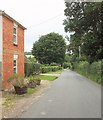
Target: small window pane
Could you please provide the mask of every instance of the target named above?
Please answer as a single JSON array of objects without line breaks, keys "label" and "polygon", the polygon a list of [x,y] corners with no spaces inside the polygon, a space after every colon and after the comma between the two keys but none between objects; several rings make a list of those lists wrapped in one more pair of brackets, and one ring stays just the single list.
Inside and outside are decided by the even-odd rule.
[{"label": "small window pane", "polygon": [[14,60],[14,68],[16,65],[16,60]]},{"label": "small window pane", "polygon": [[14,35],[14,43],[17,43],[16,39],[16,35]]},{"label": "small window pane", "polygon": [[17,44],[17,25],[14,24],[13,33],[13,40],[14,44]]},{"label": "small window pane", "polygon": [[14,28],[14,34],[16,34],[16,28]]},{"label": "small window pane", "polygon": [[16,73],[16,68],[14,68],[14,73]]},{"label": "small window pane", "polygon": [[13,66],[14,72],[15,73],[17,73],[17,60],[12,61],[14,62],[14,68]]}]

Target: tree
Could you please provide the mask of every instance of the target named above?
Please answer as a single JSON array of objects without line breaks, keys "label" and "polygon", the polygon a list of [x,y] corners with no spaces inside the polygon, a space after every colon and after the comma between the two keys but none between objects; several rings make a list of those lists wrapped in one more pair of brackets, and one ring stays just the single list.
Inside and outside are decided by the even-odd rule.
[{"label": "tree", "polygon": [[39,62],[45,64],[50,64],[54,62],[55,63],[63,64],[62,63],[64,62],[66,47],[65,41],[62,36],[57,33],[53,33],[55,32],[51,33],[50,33],[46,35],[40,37],[38,41],[37,41],[33,44],[32,53]]},{"label": "tree", "polygon": [[32,56],[28,57],[28,60],[32,63],[37,63],[37,62],[35,58],[36,57],[30,57]]},{"label": "tree", "polygon": [[32,53],[30,52],[24,52],[25,55],[32,55]]},{"label": "tree", "polygon": [[102,38],[103,38],[102,30],[101,26],[103,22],[103,6],[103,2],[72,2],[70,3],[66,2],[66,7],[65,11],[64,11],[67,18],[64,21],[65,31],[68,32],[74,32],[70,40],[69,50],[72,50],[74,55],[75,54],[78,58],[79,56],[79,46],[81,49],[82,55],[86,57],[89,62],[90,63],[91,63],[96,60],[102,59],[103,57],[103,53],[102,55],[103,49],[103,42]]}]

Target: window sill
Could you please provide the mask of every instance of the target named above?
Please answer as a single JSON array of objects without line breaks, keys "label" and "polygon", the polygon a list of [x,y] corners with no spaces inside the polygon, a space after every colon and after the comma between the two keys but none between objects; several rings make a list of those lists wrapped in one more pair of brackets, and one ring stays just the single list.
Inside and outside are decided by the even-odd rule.
[{"label": "window sill", "polygon": [[18,44],[16,43],[12,43],[15,45],[13,46],[18,46]]}]

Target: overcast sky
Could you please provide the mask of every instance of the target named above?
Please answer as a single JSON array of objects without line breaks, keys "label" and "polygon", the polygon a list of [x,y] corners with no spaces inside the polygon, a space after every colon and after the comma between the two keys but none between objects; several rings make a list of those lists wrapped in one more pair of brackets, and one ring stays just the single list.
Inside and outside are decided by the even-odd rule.
[{"label": "overcast sky", "polygon": [[28,29],[25,32],[25,51],[31,51],[33,44],[40,36],[47,34],[51,32],[55,32],[60,34],[63,35],[64,38],[66,34],[64,31],[63,20],[65,19],[64,12],[65,7],[64,0],[0,0],[0,9],[3,10],[12,17],[19,22]]}]

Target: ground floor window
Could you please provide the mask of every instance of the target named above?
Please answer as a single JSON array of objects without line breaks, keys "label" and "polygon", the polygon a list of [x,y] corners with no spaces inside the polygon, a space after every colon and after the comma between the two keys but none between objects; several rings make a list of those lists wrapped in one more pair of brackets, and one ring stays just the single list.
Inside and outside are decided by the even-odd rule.
[{"label": "ground floor window", "polygon": [[14,59],[13,64],[14,73],[17,73],[17,61],[18,55],[14,55]]},{"label": "ground floor window", "polygon": [[14,60],[14,73],[17,73],[17,60]]}]

